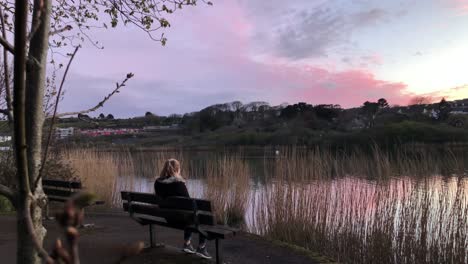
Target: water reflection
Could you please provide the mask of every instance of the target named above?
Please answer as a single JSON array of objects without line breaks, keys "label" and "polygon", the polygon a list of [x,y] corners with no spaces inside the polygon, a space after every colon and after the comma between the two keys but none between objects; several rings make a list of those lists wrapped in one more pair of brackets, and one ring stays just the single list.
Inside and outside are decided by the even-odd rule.
[{"label": "water reflection", "polygon": [[[456,199],[461,199],[462,211],[466,211],[468,204],[468,178],[461,176],[443,176],[437,175],[429,177],[418,178],[407,176],[394,177],[386,180],[370,180],[363,177],[350,176],[337,178],[284,183],[280,180],[269,178],[265,175],[263,160],[255,159],[250,161],[253,166],[247,201],[247,206],[245,214],[245,222],[248,230],[255,231],[254,227],[258,225],[256,215],[263,209],[258,207],[265,204],[258,202],[267,197],[269,192],[280,190],[286,195],[292,195],[286,199],[292,199],[292,205],[296,206],[303,200],[310,196],[326,201],[326,206],[330,208],[339,208],[340,214],[328,215],[326,220],[328,225],[338,225],[348,219],[343,219],[350,215],[365,222],[363,227],[373,223],[379,204],[387,204],[395,207],[393,211],[396,219],[395,225],[401,224],[398,219],[404,214],[405,206],[413,206],[417,209],[424,201],[429,206],[426,213],[429,220],[429,230],[434,229],[440,221],[449,221],[451,211],[446,209],[452,207]],[[126,175],[122,175],[117,178],[116,193],[123,190],[152,193],[154,192],[153,186],[155,177]],[[192,197],[199,198],[206,198],[207,183],[201,174],[187,177],[187,187]],[[115,200],[117,207],[120,201]],[[414,214],[421,214],[425,212],[417,212]],[[441,213],[442,208],[447,211]],[[198,172],[204,172],[201,168]]]}]

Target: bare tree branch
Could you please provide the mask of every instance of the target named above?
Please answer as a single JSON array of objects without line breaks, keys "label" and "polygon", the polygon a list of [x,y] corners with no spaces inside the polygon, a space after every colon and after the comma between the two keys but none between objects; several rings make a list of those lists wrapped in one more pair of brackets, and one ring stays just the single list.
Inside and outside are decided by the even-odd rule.
[{"label": "bare tree branch", "polygon": [[72,30],[74,28],[70,25],[68,25],[60,29],[53,31],[49,33],[49,36],[51,36],[62,33],[66,31]]},{"label": "bare tree branch", "polygon": [[9,199],[15,206],[16,203],[16,193],[10,188],[4,185],[0,184],[0,195],[2,195]]},{"label": "bare tree branch", "polygon": [[99,122],[94,121],[88,116],[80,114],[78,114],[77,118],[82,121],[88,123],[95,125],[95,126],[99,126]]},{"label": "bare tree branch", "polygon": [[39,171],[38,177],[36,179],[33,186],[33,193],[34,193],[36,189],[40,179],[41,179],[45,163],[47,158],[48,152],[49,147],[51,139],[55,121],[57,113],[58,105],[60,101],[60,97],[62,93],[63,87],[71,64],[80,47],[79,45],[72,54],[70,59],[65,70],[56,98],[53,115],[52,114],[52,119],[50,122],[50,126],[48,135],[47,140],[45,146],[43,157]]},{"label": "bare tree branch", "polygon": [[36,0],[35,5],[36,5],[40,8],[36,9],[38,10],[37,14],[31,22],[31,29],[28,37],[28,41],[30,41],[38,30],[42,22],[41,15],[42,17],[44,7],[44,3],[43,0]]},{"label": "bare tree branch", "polygon": [[52,259],[42,246],[42,243],[40,242],[35,234],[35,231],[33,223],[31,217],[30,208],[31,210],[31,202],[32,198],[30,194],[26,200],[26,206],[22,209],[24,210],[23,215],[24,216],[27,228],[28,231],[34,246],[36,249],[40,257],[47,263],[53,263]]},{"label": "bare tree branch", "polygon": [[[8,51],[5,47],[3,52],[4,58],[3,64],[4,70],[5,92],[5,99],[8,112],[7,113],[8,120],[10,125],[13,123],[13,116],[12,103],[10,85],[10,81],[8,57]],[[0,5],[0,23],[2,27],[2,36],[5,40],[7,35],[5,21],[2,7]]]},{"label": "bare tree branch", "polygon": [[8,42],[3,36],[0,36],[0,44],[8,51],[13,54],[15,53],[15,51],[13,45]]},{"label": "bare tree branch", "polygon": [[[73,112],[69,112],[58,114],[57,113],[56,118],[59,118],[67,116],[72,116],[82,114],[87,114],[91,112],[93,112],[100,108],[104,106],[104,103],[108,101],[113,95],[120,92],[119,90],[123,87],[126,86],[126,82],[134,76],[134,74],[132,73],[128,73],[126,77],[120,84],[116,82],[116,88],[101,101],[95,106],[89,109],[81,111]],[[50,118],[52,117],[47,117]]]}]

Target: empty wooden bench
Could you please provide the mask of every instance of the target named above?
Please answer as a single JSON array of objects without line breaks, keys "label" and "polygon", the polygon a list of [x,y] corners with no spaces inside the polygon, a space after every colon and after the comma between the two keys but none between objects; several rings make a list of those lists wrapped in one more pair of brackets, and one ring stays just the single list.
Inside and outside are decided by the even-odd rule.
[{"label": "empty wooden bench", "polygon": [[[46,205],[46,218],[50,218],[49,215],[49,202],[59,202],[64,203],[72,196],[77,193],[81,191],[83,187],[82,186],[81,182],[77,181],[52,180],[49,179],[43,179],[42,182],[44,192],[47,196],[48,201]],[[92,205],[104,204],[104,201],[97,201]]]},{"label": "empty wooden bench", "polygon": [[155,247],[154,238],[153,225],[157,225],[182,230],[189,228],[195,233],[201,233],[206,236],[208,240],[215,240],[216,250],[216,263],[220,263],[219,240],[233,237],[238,231],[238,229],[227,227],[228,226],[217,225],[212,212],[211,202],[206,200],[196,199],[184,197],[169,197],[165,199],[158,198],[155,194],[134,192],[122,191],[121,196],[123,204],[123,209],[129,213],[130,217],[142,225],[149,225],[149,233],[150,247]]}]

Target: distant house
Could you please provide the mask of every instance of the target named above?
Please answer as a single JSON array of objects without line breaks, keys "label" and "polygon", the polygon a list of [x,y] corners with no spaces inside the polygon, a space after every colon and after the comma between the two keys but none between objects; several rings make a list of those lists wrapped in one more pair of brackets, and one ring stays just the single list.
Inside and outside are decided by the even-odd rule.
[{"label": "distant house", "polygon": [[451,102],[452,106],[452,107],[457,108],[464,108],[464,109],[468,108],[468,99],[463,99],[459,100],[455,100]]},{"label": "distant house", "polygon": [[0,143],[8,142],[12,140],[12,137],[9,135],[0,135]]},{"label": "distant house", "polygon": [[58,139],[64,139],[68,137],[73,136],[75,132],[75,128],[74,127],[70,127],[68,128],[56,128],[55,131],[55,137]]},{"label": "distant house", "polygon": [[102,136],[121,135],[135,134],[141,131],[140,129],[128,128],[122,128],[114,129],[107,128],[103,129],[96,129],[80,130],[79,133],[80,135],[92,137]]},{"label": "distant house", "polygon": [[456,100],[451,102],[452,111],[449,113],[454,114],[468,114],[468,99],[464,99],[460,100]]},{"label": "distant house", "polygon": [[0,151],[10,151],[11,149],[11,147],[9,146],[1,146],[0,149]]},{"label": "distant house", "polygon": [[143,131],[147,132],[156,131],[161,131],[176,130],[180,128],[179,125],[180,124],[170,124],[172,125],[162,126],[145,126],[143,127]]}]

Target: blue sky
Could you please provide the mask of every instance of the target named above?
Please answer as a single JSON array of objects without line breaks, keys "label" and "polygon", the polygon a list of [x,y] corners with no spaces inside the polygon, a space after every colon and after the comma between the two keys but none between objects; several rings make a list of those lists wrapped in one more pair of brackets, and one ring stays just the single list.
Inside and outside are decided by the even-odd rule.
[{"label": "blue sky", "polygon": [[76,57],[66,86],[67,92],[60,111],[79,110],[93,105],[109,92],[128,72],[135,72],[135,78],[99,112],[110,113],[122,117],[143,115],[147,110],[161,115],[195,111],[212,104],[237,100],[244,101],[267,101],[273,104],[304,101],[314,104],[325,103],[336,103],[346,107],[358,106],[367,100],[376,100],[383,96],[392,104],[407,104],[414,96],[423,95],[438,100],[443,97],[454,99],[468,97],[468,29],[468,0],[413,0],[401,1],[331,0],[327,1],[299,0],[284,1],[276,0],[213,1],[213,6],[198,5],[194,8],[186,8],[167,17],[172,26],[164,32],[169,41],[165,47],[149,39],[146,34],[133,27],[104,30],[98,29],[91,32],[92,38],[100,41],[106,47],[101,51],[86,42]]}]

